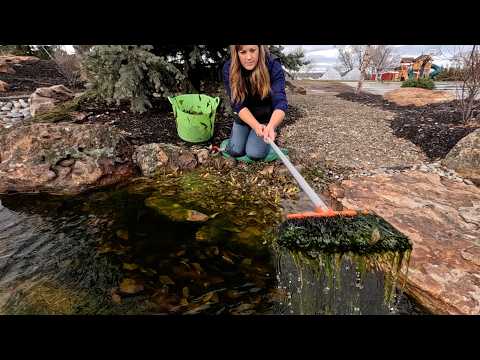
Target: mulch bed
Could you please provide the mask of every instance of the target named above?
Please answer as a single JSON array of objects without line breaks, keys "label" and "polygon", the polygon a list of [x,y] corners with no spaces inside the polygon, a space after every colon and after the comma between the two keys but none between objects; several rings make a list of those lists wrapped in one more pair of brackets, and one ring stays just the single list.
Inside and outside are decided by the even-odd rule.
[{"label": "mulch bed", "polygon": [[30,95],[36,88],[45,87],[67,83],[67,79],[63,76],[54,61],[48,60],[40,60],[35,62],[24,62],[13,66],[16,72],[15,74],[0,73],[0,80],[7,82],[9,85],[9,91],[0,93],[0,97],[19,95]]},{"label": "mulch bed", "polygon": [[[89,116],[79,123],[94,123],[111,124],[127,132],[131,133],[131,141],[136,145],[141,145],[151,143],[170,143],[189,147],[195,145],[200,145],[207,146],[211,144],[219,145],[225,139],[229,137],[233,121],[233,117],[225,116],[221,111],[216,114],[214,126],[214,134],[211,140],[204,143],[196,144],[185,142],[178,136],[175,119],[170,104],[164,101],[157,100],[152,102],[153,108],[144,113],[140,114],[132,113],[127,104],[118,105],[100,105],[96,103],[89,106],[84,106],[78,111],[86,112]],[[290,124],[300,117],[301,110],[293,106],[289,106],[283,125],[277,130],[281,131],[281,127],[285,125]]]},{"label": "mulch bed", "polygon": [[420,107],[410,106],[399,106],[386,100],[382,96],[366,93],[356,95],[352,92],[343,92],[337,95],[337,96],[343,99],[381,108],[387,110],[397,113],[391,123],[391,127],[395,135],[408,140],[420,147],[431,160],[437,160],[445,157],[458,141],[480,127],[480,110],[475,114],[476,119],[467,124],[463,123],[461,113],[457,108],[458,101],[453,101],[446,103],[438,103]]}]

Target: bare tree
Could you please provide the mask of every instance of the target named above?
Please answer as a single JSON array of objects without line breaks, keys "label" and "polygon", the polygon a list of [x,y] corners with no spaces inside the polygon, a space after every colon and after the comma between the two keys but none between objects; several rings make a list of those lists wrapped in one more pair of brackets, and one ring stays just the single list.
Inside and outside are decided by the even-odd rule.
[{"label": "bare tree", "polygon": [[367,49],[370,45],[348,45],[344,46],[336,46],[339,54],[338,59],[339,65],[345,73],[355,68],[362,69],[363,61],[366,59],[365,54]]},{"label": "bare tree", "polygon": [[465,122],[469,121],[473,116],[474,112],[479,106],[478,102],[475,101],[480,94],[480,51],[476,45],[473,45],[471,50],[468,52],[462,52],[460,51],[454,55],[453,61],[459,66],[460,85],[457,94],[459,99],[460,109],[462,113],[462,120]]},{"label": "bare tree", "polygon": [[352,50],[347,46],[346,47],[340,46],[336,46],[336,47],[338,51],[339,55],[338,57],[339,67],[342,71],[347,72],[353,69],[354,67],[354,58]]},{"label": "bare tree", "polygon": [[360,60],[360,71],[361,73],[360,78],[358,82],[355,94],[359,94],[361,91],[366,74],[366,70],[370,64],[371,63],[372,47],[371,45],[366,45],[364,49],[363,51],[362,49],[362,57]]},{"label": "bare tree", "polygon": [[376,76],[376,80],[379,81],[380,79],[380,74],[384,71],[394,66],[399,63],[399,58],[394,52],[394,47],[387,45],[375,45],[371,47],[371,58],[370,67]]},{"label": "bare tree", "polygon": [[76,87],[80,84],[82,80],[81,71],[81,56],[76,53],[74,54],[69,54],[59,46],[52,51],[40,44],[40,48],[49,56],[51,60],[55,62],[59,71],[65,78],[69,86]]}]

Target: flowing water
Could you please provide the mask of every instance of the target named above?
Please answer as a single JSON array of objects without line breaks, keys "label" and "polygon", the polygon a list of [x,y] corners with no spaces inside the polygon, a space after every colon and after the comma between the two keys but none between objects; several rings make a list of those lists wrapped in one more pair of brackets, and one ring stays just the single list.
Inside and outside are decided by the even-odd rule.
[{"label": "flowing water", "polygon": [[272,221],[274,210],[253,197],[224,194],[229,190],[211,186],[200,177],[194,175],[168,181],[139,180],[127,185],[73,197],[41,195],[5,195],[0,197],[0,314],[306,314],[423,314],[412,301],[400,293],[395,297],[396,281],[380,268],[370,268],[354,256],[310,259],[278,247],[273,240],[275,225]]}]

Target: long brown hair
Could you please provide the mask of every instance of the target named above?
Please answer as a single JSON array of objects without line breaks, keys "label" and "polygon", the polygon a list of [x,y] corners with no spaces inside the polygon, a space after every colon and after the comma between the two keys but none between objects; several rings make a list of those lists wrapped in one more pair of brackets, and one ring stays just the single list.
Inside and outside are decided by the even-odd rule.
[{"label": "long brown hair", "polygon": [[242,66],[238,55],[241,45],[230,45],[231,61],[229,79],[233,103],[243,102],[245,99],[247,94],[246,81],[248,81],[253,95],[260,95],[261,99],[267,97],[270,91],[270,77],[266,62],[266,58],[269,54],[267,46],[263,45],[258,45],[259,49],[259,54],[257,66],[246,76],[242,70]]}]

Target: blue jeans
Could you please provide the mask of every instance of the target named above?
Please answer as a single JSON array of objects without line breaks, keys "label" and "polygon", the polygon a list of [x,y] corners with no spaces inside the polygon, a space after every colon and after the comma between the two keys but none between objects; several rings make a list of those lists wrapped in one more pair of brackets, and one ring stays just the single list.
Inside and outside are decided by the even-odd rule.
[{"label": "blue jeans", "polygon": [[240,124],[234,121],[231,133],[229,144],[226,150],[232,157],[240,157],[246,155],[253,160],[261,160],[266,157],[270,150],[270,145],[265,142],[262,137],[258,137],[253,129],[252,130],[248,124]]}]

